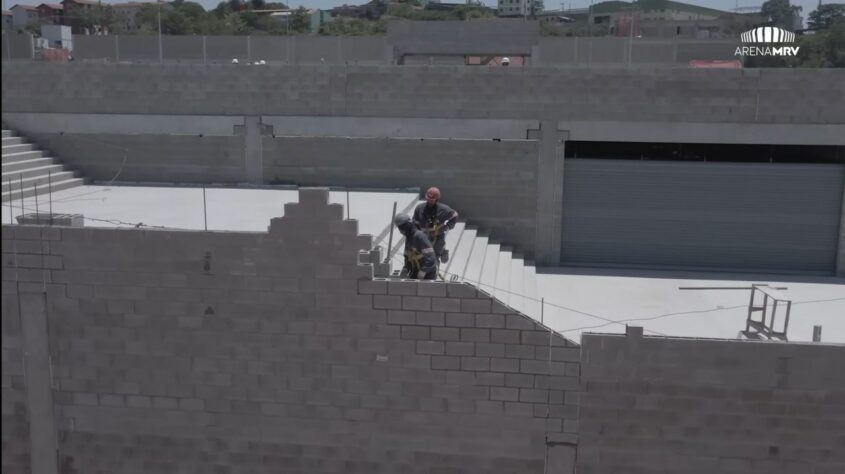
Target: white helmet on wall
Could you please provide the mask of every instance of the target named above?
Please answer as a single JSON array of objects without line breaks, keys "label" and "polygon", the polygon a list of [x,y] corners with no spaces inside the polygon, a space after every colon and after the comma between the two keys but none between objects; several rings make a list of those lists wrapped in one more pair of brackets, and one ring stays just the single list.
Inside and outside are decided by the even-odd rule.
[{"label": "white helmet on wall", "polygon": [[510,61],[511,60],[507,57],[503,57],[501,61],[501,63],[504,67],[505,66],[509,65]]},{"label": "white helmet on wall", "polygon": [[233,64],[237,64],[239,63],[237,58],[233,58],[231,62]]}]

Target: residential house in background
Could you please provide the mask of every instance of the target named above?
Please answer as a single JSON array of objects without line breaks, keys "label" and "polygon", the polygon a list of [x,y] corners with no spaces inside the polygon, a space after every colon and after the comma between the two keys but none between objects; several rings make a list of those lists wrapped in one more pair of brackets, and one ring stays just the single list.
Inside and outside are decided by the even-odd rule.
[{"label": "residential house in background", "polygon": [[[127,2],[125,3],[116,3],[110,5],[115,13],[115,16],[119,21],[123,30],[127,32],[133,32],[139,30],[139,25],[136,18],[138,14],[144,6],[150,4],[155,5],[157,2]],[[163,11],[172,8],[172,7],[168,2],[162,5]]]},{"label": "residential house in background", "polygon": [[37,6],[38,14],[42,24],[59,25],[63,25],[63,15],[64,7],[60,4],[51,4],[43,3]]},{"label": "residential house in background", "polygon": [[87,11],[99,5],[100,2],[89,0],[63,0],[62,3],[64,10],[64,24],[71,27],[73,34],[86,34],[91,33],[83,25],[83,20],[87,13]]},{"label": "residential house in background", "polygon": [[497,16],[502,17],[532,17],[540,14],[544,11],[543,0],[498,0]]},{"label": "residential house in background", "polygon": [[13,28],[22,28],[30,24],[38,22],[39,16],[37,7],[29,5],[23,5],[17,4],[12,7],[11,11],[13,18]]},{"label": "residential house in background", "polygon": [[13,20],[13,16],[12,12],[7,10],[2,10],[2,29],[4,32],[13,30],[14,26]]}]

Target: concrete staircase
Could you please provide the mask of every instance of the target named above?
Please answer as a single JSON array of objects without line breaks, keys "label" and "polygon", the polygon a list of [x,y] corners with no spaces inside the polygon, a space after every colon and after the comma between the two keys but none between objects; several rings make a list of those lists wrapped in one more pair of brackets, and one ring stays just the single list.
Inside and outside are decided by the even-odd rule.
[{"label": "concrete staircase", "polygon": [[83,179],[76,177],[75,173],[68,170],[55,159],[44,155],[43,151],[36,150],[35,145],[26,142],[25,138],[18,136],[14,131],[3,128],[2,133],[2,202],[34,196],[37,188],[37,195],[47,194],[51,189],[53,192],[82,185]]},{"label": "concrete staircase", "polygon": [[[448,281],[467,282],[494,297],[506,305],[538,321],[542,318],[537,287],[536,270],[534,263],[515,253],[511,249],[491,241],[489,237],[480,233],[477,229],[460,222],[448,233],[446,246],[450,254],[450,261],[440,266],[440,274]],[[394,236],[393,244],[394,250],[399,249],[393,256],[393,270],[399,269],[403,264],[402,249],[405,242],[397,232]],[[376,238],[376,245],[386,248],[388,238]]]}]

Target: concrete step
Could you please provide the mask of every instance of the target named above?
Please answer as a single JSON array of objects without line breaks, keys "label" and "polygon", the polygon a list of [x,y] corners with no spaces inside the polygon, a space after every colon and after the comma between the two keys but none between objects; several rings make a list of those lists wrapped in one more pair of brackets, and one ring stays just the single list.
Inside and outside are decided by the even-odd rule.
[{"label": "concrete step", "polygon": [[5,160],[6,155],[14,154],[28,151],[32,151],[35,148],[33,144],[18,144],[6,146],[5,143],[2,147],[2,156]]},{"label": "concrete step", "polygon": [[507,305],[510,305],[510,295],[509,291],[510,285],[510,281],[512,277],[511,272],[512,250],[500,250],[499,255],[499,262],[497,266],[494,295],[500,301]]},{"label": "concrete step", "polygon": [[[84,180],[81,178],[74,178],[53,182],[51,187],[53,192],[80,186],[84,184]],[[21,193],[16,190],[10,193],[5,191],[2,194],[2,201],[17,200],[21,198]],[[33,196],[35,192],[33,188],[26,189],[25,187],[22,197],[27,198]],[[48,190],[39,186],[38,191],[39,196],[45,194],[47,194]],[[45,200],[44,206],[45,205],[44,209],[47,209],[47,204]],[[31,210],[26,212],[34,212],[35,208]],[[27,204],[28,207],[31,204]]]},{"label": "concrete step", "polygon": [[[55,160],[50,157],[42,157],[38,158],[26,159],[10,162],[2,162],[2,172],[5,176],[6,173],[13,173],[19,171],[26,170],[34,168],[43,167],[55,164]],[[42,152],[33,152],[37,154]]]},{"label": "concrete step", "polygon": [[10,163],[14,163],[20,161],[43,157],[44,153],[43,151],[25,151],[23,152],[5,154],[5,152],[2,156],[2,161],[3,165]]},{"label": "concrete step", "polygon": [[524,260],[519,256],[514,256],[511,260],[511,273],[509,291],[510,289],[509,303],[511,307],[525,314],[525,300],[524,296],[525,292],[524,286],[525,282],[525,271]]},{"label": "concrete step", "polygon": [[51,164],[44,166],[34,166],[27,168],[23,168],[12,171],[7,171],[5,164],[3,167],[2,178],[2,182],[7,183],[10,178],[13,181],[17,180],[22,177],[24,179],[31,177],[43,175],[44,176],[48,176],[51,172],[53,177],[58,173],[64,171],[63,165]]},{"label": "concrete step", "polygon": [[460,222],[455,225],[455,227],[451,230],[447,232],[445,250],[448,250],[450,259],[446,264],[439,263],[440,272],[446,280],[450,280],[451,275],[447,275],[447,270],[455,255],[455,250],[457,246],[463,238],[463,234],[465,230],[465,223]]},{"label": "concrete step", "polygon": [[21,137],[5,137],[5,135],[2,139],[2,146],[7,146],[19,144],[23,144],[25,140]]},{"label": "concrete step", "polygon": [[2,130],[2,138],[14,137],[15,136],[15,132],[11,130],[7,130],[6,129]]},{"label": "concrete step", "polygon": [[524,274],[525,278],[523,288],[526,296],[524,305],[526,309],[525,314],[538,321],[541,319],[541,313],[537,287],[536,268],[532,262],[526,262]]},{"label": "concrete step", "polygon": [[483,263],[478,287],[491,296],[494,296],[494,289],[496,281],[497,272],[497,268],[499,261],[500,244],[488,244]]},{"label": "concrete step", "polygon": [[457,245],[453,253],[450,257],[446,271],[451,276],[457,277],[458,281],[463,280],[472,247],[476,239],[476,230],[471,228],[465,228]]},{"label": "concrete step", "polygon": [[476,236],[472,243],[472,247],[468,259],[467,264],[463,273],[463,280],[472,284],[478,286],[480,282],[482,269],[486,254],[489,238],[486,236],[479,236],[476,230]]},{"label": "concrete step", "polygon": [[[44,192],[48,192],[48,182],[52,181],[53,183],[71,179],[74,178],[74,173],[70,171],[64,171],[54,174],[48,178],[47,174],[26,178],[19,180],[12,179],[11,184],[11,190],[15,191],[19,190],[22,184],[25,190],[37,186],[39,189],[39,195],[41,192],[41,188],[44,187]],[[7,181],[2,184],[3,192],[8,192],[10,189],[10,183]]]}]

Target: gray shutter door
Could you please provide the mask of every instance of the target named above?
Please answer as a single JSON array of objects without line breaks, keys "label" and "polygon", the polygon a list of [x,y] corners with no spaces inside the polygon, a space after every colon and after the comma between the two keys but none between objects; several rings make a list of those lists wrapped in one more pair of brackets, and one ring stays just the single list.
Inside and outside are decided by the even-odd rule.
[{"label": "gray shutter door", "polygon": [[566,159],[565,166],[561,261],[563,265],[690,268],[738,271],[781,271],[809,273],[830,273],[834,271],[845,177],[845,166],[836,164],[769,164],[573,159]]}]

